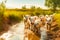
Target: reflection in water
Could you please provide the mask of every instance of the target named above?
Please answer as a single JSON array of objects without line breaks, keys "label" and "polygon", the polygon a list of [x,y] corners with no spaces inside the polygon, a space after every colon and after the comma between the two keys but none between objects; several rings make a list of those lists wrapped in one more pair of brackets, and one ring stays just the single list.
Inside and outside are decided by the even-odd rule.
[{"label": "reflection in water", "polygon": [[46,28],[42,27],[40,28],[41,32],[41,40],[47,40],[47,33]]}]

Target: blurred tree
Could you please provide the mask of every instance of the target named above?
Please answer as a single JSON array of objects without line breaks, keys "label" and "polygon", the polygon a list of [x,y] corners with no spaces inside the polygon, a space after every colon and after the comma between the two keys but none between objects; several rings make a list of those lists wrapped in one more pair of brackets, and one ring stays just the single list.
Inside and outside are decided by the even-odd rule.
[{"label": "blurred tree", "polygon": [[38,7],[37,6],[37,10],[42,10],[42,8]]},{"label": "blurred tree", "polygon": [[50,8],[52,8],[52,9],[55,14],[56,9],[59,8],[60,8],[60,0],[45,0],[45,5]]},{"label": "blurred tree", "polygon": [[1,4],[0,2],[0,14],[2,14],[2,17],[4,13],[6,8],[5,4],[7,1],[8,0],[3,0]]},{"label": "blurred tree", "polygon": [[35,15],[36,7],[35,6],[31,6],[30,9],[32,11],[31,15],[34,16]]},{"label": "blurred tree", "polygon": [[31,6],[31,9],[34,10],[37,8],[35,6]]},{"label": "blurred tree", "polygon": [[25,4],[23,7],[22,5],[22,9],[26,9],[26,8]]},{"label": "blurred tree", "polygon": [[4,27],[3,29],[4,24],[3,26],[4,20],[3,22],[4,18],[4,13],[6,8],[5,4],[7,0],[5,0],[1,2],[0,5],[0,32],[3,31]]}]

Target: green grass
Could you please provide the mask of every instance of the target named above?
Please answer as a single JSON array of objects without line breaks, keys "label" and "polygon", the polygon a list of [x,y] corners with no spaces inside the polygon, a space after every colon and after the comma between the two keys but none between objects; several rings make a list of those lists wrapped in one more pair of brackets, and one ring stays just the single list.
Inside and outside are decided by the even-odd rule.
[{"label": "green grass", "polygon": [[55,17],[57,24],[58,22],[58,27],[60,27],[60,13],[56,13]]}]

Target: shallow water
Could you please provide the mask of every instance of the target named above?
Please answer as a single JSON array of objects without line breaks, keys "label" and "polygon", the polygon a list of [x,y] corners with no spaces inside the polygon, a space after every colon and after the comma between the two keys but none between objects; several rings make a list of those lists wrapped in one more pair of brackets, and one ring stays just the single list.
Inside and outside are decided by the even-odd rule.
[{"label": "shallow water", "polygon": [[24,24],[25,23],[21,22],[17,24],[12,26],[9,30],[9,31],[5,33],[1,36],[0,37],[0,38],[4,38],[6,40],[23,40],[24,36]]}]

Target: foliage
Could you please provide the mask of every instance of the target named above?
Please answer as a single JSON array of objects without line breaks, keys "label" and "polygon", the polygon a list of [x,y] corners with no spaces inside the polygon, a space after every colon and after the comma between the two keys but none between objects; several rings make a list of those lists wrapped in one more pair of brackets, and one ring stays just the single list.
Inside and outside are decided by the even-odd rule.
[{"label": "foliage", "polygon": [[58,14],[54,14],[56,15],[54,16],[58,25],[59,28],[60,26],[60,13],[56,13]]},{"label": "foliage", "polygon": [[0,2],[0,33],[3,29],[3,21],[4,23],[3,19],[4,21],[3,15],[4,17],[5,6],[3,1],[1,4]]},{"label": "foliage", "polygon": [[26,9],[26,6],[22,6],[22,9]]},{"label": "foliage", "polygon": [[45,0],[45,5],[48,7],[53,9],[53,11],[54,13],[56,9],[59,8],[60,8],[60,1],[58,0]]}]

